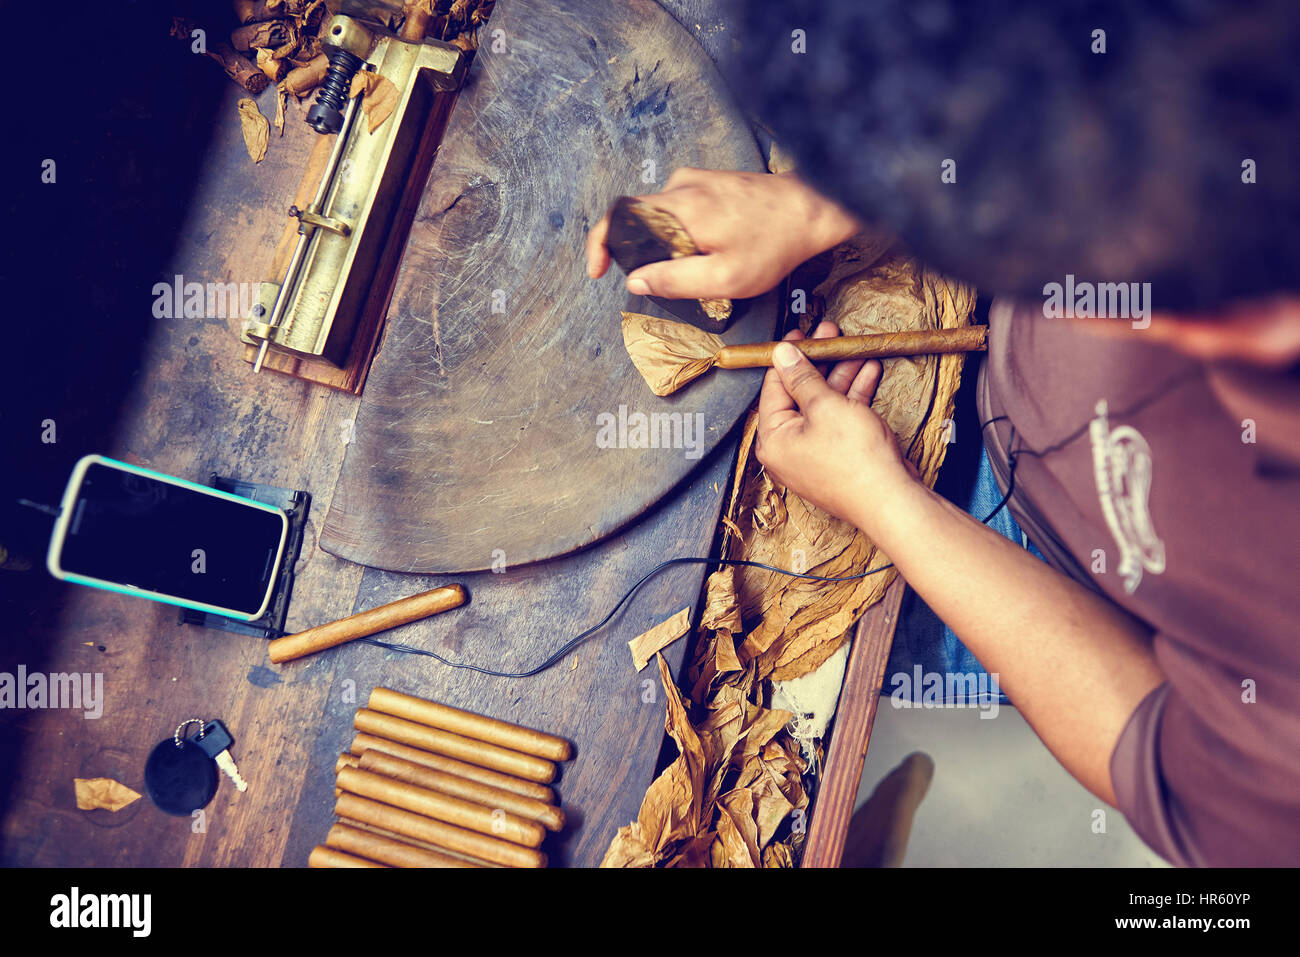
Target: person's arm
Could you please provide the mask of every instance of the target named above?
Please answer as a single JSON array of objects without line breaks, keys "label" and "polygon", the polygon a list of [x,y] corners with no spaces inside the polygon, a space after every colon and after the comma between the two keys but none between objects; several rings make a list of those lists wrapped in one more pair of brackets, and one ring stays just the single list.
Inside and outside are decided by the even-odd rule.
[{"label": "person's arm", "polygon": [[[682,169],[675,170],[661,193],[636,197],[675,215],[704,255],[647,264],[626,277],[628,291],[637,295],[655,295],[666,298],[746,298],[767,292],[804,261],[854,236],[862,228],[851,214],[792,175]],[[586,245],[589,276],[599,278],[609,268],[610,258],[605,243],[609,225],[606,215],[589,232]]]},{"label": "person's arm", "polygon": [[1114,605],[1062,575],[940,497],[918,481],[901,456],[891,429],[869,406],[881,373],[879,363],[833,369],[826,380],[796,348],[778,347],[776,361],[789,361],[768,373],[760,400],[757,455],[771,475],[814,504],[860,527],[895,564],[906,581],[951,628],[991,672],[1054,755],[1088,789],[1111,805],[1116,802],[1110,776],[1110,758],[1121,732],[1142,699],[1164,681],[1150,648],[1147,630]]}]

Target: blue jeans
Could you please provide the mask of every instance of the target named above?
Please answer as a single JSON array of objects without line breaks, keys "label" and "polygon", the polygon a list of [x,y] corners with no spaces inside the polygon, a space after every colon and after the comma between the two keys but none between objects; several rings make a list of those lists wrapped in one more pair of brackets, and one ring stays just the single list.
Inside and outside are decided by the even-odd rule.
[{"label": "blue jeans", "polygon": [[[978,688],[980,700],[987,703],[996,697],[1000,704],[1011,703],[973,653],[963,645],[954,633],[909,586],[905,592],[882,690],[885,695],[921,703],[924,693],[917,678],[927,675],[941,675],[942,686],[941,699],[945,705],[961,704],[953,698],[965,694],[965,689]],[[982,444],[973,475],[957,475],[955,481],[944,481],[941,493],[982,522],[996,509],[1003,497]],[[1043,556],[1026,538],[1006,507],[987,524],[1001,535],[1020,544],[1041,560]],[[948,676],[964,676],[955,684]]]}]

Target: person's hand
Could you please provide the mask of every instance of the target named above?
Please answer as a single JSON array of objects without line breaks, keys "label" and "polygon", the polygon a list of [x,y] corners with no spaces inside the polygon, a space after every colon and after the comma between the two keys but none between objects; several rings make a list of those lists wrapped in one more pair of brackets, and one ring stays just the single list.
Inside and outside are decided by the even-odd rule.
[{"label": "person's hand", "polygon": [[[673,214],[679,220],[703,255],[647,264],[627,276],[627,290],[634,295],[654,295],[666,298],[746,298],[767,292],[804,261],[854,236],[861,227],[847,211],[814,191],[793,175],[682,169],[675,170],[661,193],[635,197]],[[587,240],[588,274],[597,279],[609,268],[610,256],[605,244],[609,225],[608,214],[590,230]]]},{"label": "person's hand", "polygon": [[[915,471],[900,453],[895,435],[885,421],[870,408],[883,371],[879,361],[848,360],[836,363],[826,376],[795,347],[777,346],[773,368],[767,372],[759,402],[756,454],[769,475],[821,509],[863,528],[873,523],[873,507],[887,501],[902,484],[914,481]],[[813,338],[829,338],[840,334],[834,323],[822,322],[813,333]],[[789,341],[803,336],[796,331],[784,337]]]}]

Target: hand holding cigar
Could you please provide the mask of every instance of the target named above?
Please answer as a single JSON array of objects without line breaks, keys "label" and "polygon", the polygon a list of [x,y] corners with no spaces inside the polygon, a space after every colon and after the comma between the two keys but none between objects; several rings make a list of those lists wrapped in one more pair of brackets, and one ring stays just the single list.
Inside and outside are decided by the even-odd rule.
[{"label": "hand holding cigar", "polygon": [[[777,341],[728,345],[719,337],[690,325],[633,313],[623,313],[622,327],[625,344],[633,363],[656,395],[665,396],[671,394],[714,367],[728,369],[770,367]],[[986,348],[987,328],[983,326],[969,326],[953,329],[908,330],[865,335],[801,339],[792,343],[814,362],[982,351]]]}]

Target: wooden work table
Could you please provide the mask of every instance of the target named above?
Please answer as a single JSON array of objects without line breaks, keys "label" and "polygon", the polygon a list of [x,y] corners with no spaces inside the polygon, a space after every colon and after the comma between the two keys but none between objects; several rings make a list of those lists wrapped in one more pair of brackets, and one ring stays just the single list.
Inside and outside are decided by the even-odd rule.
[{"label": "wooden work table", "polygon": [[[6,624],[0,671],[103,673],[103,717],[64,710],[0,711],[0,863],[9,866],[301,866],[332,823],[334,758],[351,743],[351,716],[378,684],[565,736],[577,750],[555,787],[571,824],[545,844],[553,865],[595,866],[619,826],[634,820],[664,743],[664,699],[653,667],[636,673],[625,642],[688,604],[697,611],[704,567],[688,565],[663,572],[602,632],[552,669],[528,680],[494,678],[355,642],[285,666],[270,665],[263,640],[178,624],[172,607],[52,581],[42,568],[4,574]],[[19,405],[7,443],[32,466],[15,481],[20,495],[55,502],[72,460],[95,451],[200,482],[213,473],[311,492],[314,499],[289,613],[290,631],[328,621],[451,581],[463,581],[473,597],[469,606],[381,636],[501,671],[524,671],[601,618],[643,572],[668,556],[709,555],[736,449],[733,436],[636,525],[578,554],[532,565],[456,577],[400,575],[342,561],[315,546],[358,409],[358,397],[274,373],[253,374],[236,341],[237,318],[148,319],[153,283],[180,274],[188,281],[256,283],[265,276],[314,135],[293,107],[260,166],[249,161],[236,118],[237,88],[215,77],[191,114],[152,112],[137,128],[176,138],[173,154],[132,143],[133,116],[107,115],[122,133],[117,143],[71,135],[61,176],[92,176],[95,156],[123,159],[108,187],[178,191],[140,200],[166,238],[152,274],[115,276],[112,237],[76,237],[103,255],[75,311],[69,304],[67,356],[36,356],[26,370],[29,401]],[[250,788],[241,795],[224,779],[201,821],[167,816],[145,798],[117,814],[76,809],[72,778],[109,776],[143,792],[144,759],[180,722],[191,717],[223,719],[236,738],[232,752]],[[824,823],[815,808],[809,847],[817,864],[837,863],[892,629],[898,586],[869,618],[850,662],[850,685],[871,705],[856,716],[852,733],[829,749],[836,785],[823,782]],[[66,223],[72,212],[41,205],[86,203],[103,184],[78,184],[33,198],[31,215]],[[119,194],[104,205],[103,221],[140,212]],[[51,229],[32,236],[33,247],[55,255],[63,235]],[[58,420],[58,444],[41,444],[37,422]],[[680,673],[689,638],[664,652],[674,673]],[[679,4],[698,23],[698,4]]]}]

